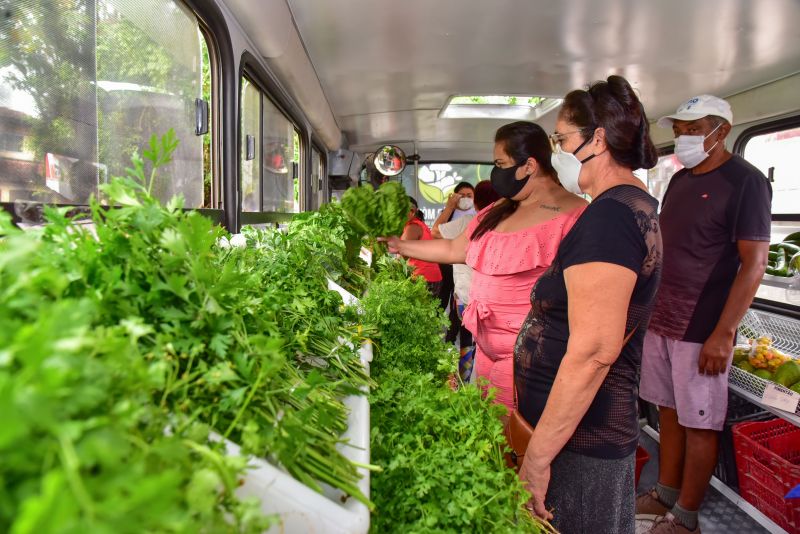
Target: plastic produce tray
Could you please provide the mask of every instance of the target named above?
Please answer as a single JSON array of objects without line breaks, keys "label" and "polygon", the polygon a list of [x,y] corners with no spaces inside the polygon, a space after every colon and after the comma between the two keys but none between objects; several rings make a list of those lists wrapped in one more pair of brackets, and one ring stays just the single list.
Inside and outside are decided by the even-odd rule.
[{"label": "plastic produce tray", "polygon": [[[368,531],[370,523],[370,512],[365,505],[340,491],[323,484],[324,492],[320,494],[293,478],[290,474],[260,458],[250,457],[243,485],[236,491],[239,497],[256,497],[260,499],[262,512],[266,514],[277,514],[282,522],[268,532],[277,534],[363,534]],[[368,464],[370,459],[370,408],[367,396],[349,396],[342,401],[349,408],[348,429],[342,437],[346,442],[337,447],[344,456],[357,463]],[[358,468],[362,477],[358,484],[359,489],[369,498],[370,476],[368,469]],[[361,359],[367,369],[372,358],[372,344],[364,344],[361,349]],[[232,455],[240,455],[240,448],[235,444],[226,441],[227,452]]]},{"label": "plastic produce tray", "polygon": [[[763,311],[749,310],[742,319],[738,328],[738,334],[744,338],[754,338],[764,335],[771,335],[774,346],[791,358],[797,359],[800,354],[800,321]],[[768,381],[735,367],[731,368],[728,382],[758,397],[762,397]],[[800,416],[800,406],[797,407],[796,414]]]},{"label": "plastic produce tray", "polygon": [[780,419],[769,421],[744,423],[733,426],[733,436],[741,495],[788,532],[800,532],[800,500],[783,498],[787,493],[800,482],[800,429],[788,422]]},{"label": "plastic produce tray", "polygon": [[762,421],[775,418],[773,414],[745,400],[733,393],[729,392],[727,415],[722,432],[720,434],[718,460],[713,474],[727,486],[735,489],[739,489],[739,484],[732,430],[733,426],[745,422]]}]

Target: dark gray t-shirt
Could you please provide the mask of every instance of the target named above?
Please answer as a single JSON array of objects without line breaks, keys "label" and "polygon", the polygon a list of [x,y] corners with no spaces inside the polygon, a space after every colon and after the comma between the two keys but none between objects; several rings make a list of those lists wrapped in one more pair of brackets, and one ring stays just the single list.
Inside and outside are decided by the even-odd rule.
[{"label": "dark gray t-shirt", "polygon": [[633,333],[609,371],[588,410],[565,448],[587,456],[610,459],[624,458],[635,451],[639,436],[637,401],[640,363],[644,337],[659,281],[662,251],[657,214],[657,201],[646,192],[635,186],[622,185],[611,188],[594,199],[561,242],[555,260],[537,282],[531,296],[532,308],[522,327],[515,349],[514,375],[519,411],[529,423],[536,426],[543,412],[566,349],[569,337],[568,300],[564,272],[570,266],[595,262],[609,263],[625,267],[636,273],[637,279],[629,305],[625,333]]},{"label": "dark gray t-shirt", "polygon": [[725,163],[709,173],[694,175],[686,168],[673,175],[663,200],[659,220],[662,233],[664,258],[661,282],[649,329],[658,335],[677,340],[703,344],[715,328],[740,265],[740,260],[736,242],[740,240],[765,241],[770,240],[772,190],[770,184],[758,169],[739,156],[734,155]]}]

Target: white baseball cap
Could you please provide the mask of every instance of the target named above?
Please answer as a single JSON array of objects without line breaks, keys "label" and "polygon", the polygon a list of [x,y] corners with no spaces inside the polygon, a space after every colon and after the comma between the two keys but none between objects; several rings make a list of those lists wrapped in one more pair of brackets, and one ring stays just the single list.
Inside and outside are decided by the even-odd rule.
[{"label": "white baseball cap", "polygon": [[710,95],[703,94],[692,98],[681,104],[677,109],[676,113],[662,117],[657,122],[658,127],[671,128],[674,120],[678,120],[691,121],[700,119],[707,116],[717,116],[722,118],[732,125],[732,112],[729,104],[726,100]]}]

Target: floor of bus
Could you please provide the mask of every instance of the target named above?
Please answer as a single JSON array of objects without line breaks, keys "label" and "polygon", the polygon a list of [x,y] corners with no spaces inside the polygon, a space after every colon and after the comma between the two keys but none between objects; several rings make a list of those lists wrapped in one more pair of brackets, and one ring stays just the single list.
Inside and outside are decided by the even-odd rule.
[{"label": "floor of bus", "polygon": [[[731,501],[713,487],[709,487],[706,497],[700,512],[699,521],[702,534],[743,533],[765,533],[769,532]],[[655,486],[658,473],[658,443],[651,437],[645,433],[641,433],[640,443],[650,455],[650,459],[644,467],[640,477],[637,494],[644,492]]]}]

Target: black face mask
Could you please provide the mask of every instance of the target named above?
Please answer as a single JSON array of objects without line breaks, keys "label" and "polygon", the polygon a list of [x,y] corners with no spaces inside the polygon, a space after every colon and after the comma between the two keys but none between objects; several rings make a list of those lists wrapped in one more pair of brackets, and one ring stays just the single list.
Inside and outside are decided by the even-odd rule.
[{"label": "black face mask", "polygon": [[502,197],[511,199],[518,194],[524,187],[530,178],[530,174],[519,180],[515,177],[517,169],[523,165],[516,165],[508,168],[501,168],[496,166],[492,168],[490,176],[493,189]]}]

